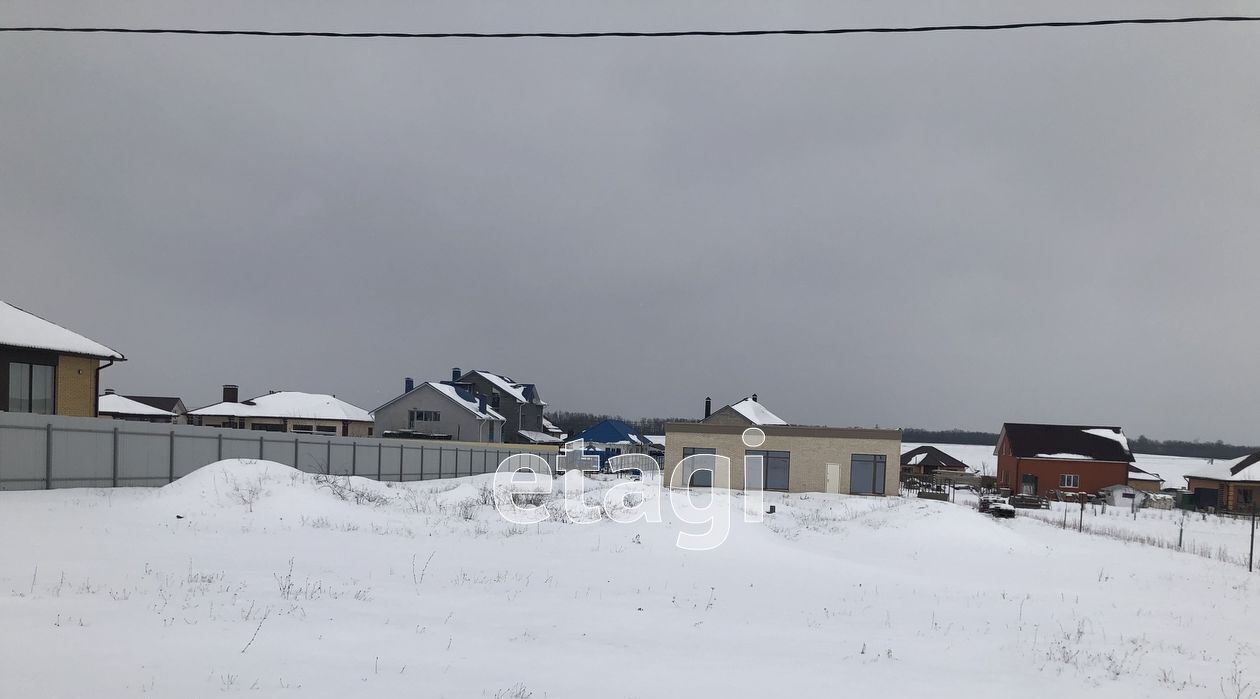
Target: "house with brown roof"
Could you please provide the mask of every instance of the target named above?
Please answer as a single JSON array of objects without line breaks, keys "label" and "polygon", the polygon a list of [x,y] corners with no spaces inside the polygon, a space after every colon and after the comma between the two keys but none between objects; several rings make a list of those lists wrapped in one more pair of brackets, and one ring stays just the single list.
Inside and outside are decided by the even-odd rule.
[{"label": "house with brown roof", "polygon": [[1082,493],[1095,493],[1108,486],[1128,484],[1133,457],[1120,427],[1107,426],[1004,423],[994,452],[997,457],[997,486],[1018,493],[1045,496],[1075,496]]},{"label": "house with brown roof", "polygon": [[901,471],[903,476],[961,476],[968,473],[969,467],[965,463],[934,446],[924,445],[908,451],[901,455]]},{"label": "house with brown roof", "polygon": [[0,408],[5,411],[87,417],[97,417],[97,402],[100,370],[126,358],[119,352],[16,306],[0,301]]}]

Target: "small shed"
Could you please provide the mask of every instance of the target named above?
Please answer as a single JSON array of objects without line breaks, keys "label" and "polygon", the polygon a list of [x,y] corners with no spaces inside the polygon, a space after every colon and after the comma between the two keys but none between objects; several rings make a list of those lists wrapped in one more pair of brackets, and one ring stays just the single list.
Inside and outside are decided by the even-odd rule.
[{"label": "small shed", "polygon": [[1099,490],[1100,497],[1108,506],[1123,507],[1144,507],[1150,494],[1128,485],[1112,485]]}]

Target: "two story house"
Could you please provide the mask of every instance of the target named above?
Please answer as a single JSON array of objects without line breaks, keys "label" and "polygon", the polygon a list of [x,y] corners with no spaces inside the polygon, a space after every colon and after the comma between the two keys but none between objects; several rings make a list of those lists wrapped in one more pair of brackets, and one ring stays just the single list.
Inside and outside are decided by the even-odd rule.
[{"label": "two story house", "polygon": [[547,404],[542,400],[534,384],[517,382],[506,376],[483,370],[462,371],[455,367],[452,371],[452,384],[457,385],[477,396],[485,398],[490,408],[504,418],[503,441],[509,443],[558,444],[562,440],[547,431],[543,416],[543,410]]},{"label": "two story house", "polygon": [[417,386],[408,377],[404,382],[404,393],[373,410],[376,432],[379,436],[421,439],[440,439],[483,442],[503,442],[505,418],[490,406],[485,396],[476,395],[468,385],[449,382],[424,382]]}]

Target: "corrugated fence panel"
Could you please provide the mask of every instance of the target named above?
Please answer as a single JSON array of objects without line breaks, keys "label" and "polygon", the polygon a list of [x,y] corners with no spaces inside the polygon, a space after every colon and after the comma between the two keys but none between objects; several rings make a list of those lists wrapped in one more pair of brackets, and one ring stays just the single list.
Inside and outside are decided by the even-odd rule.
[{"label": "corrugated fence panel", "polygon": [[59,487],[111,487],[115,484],[114,461],[114,433],[112,429],[108,431],[93,432],[74,430],[55,432],[52,444],[52,485]]},{"label": "corrugated fence panel", "polygon": [[117,485],[122,486],[161,486],[171,481],[171,448],[172,444],[171,431],[165,434],[125,431],[124,427],[119,433],[118,444],[118,459],[119,469]]},{"label": "corrugated fence panel", "polygon": [[58,487],[160,486],[217,460],[235,458],[269,460],[315,473],[350,474],[389,481],[431,480],[493,472],[501,461],[517,451],[538,453],[554,464],[555,453],[517,445],[484,446],[465,442],[429,442],[252,431],[101,419],[0,412],[0,490],[35,489]]}]

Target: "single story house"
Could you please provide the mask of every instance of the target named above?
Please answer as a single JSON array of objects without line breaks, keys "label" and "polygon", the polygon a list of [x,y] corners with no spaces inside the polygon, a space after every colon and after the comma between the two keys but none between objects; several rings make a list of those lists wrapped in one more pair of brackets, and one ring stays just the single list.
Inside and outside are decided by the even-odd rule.
[{"label": "single story house", "polygon": [[372,436],[375,425],[368,411],[326,394],[315,394],[293,391],[276,391],[244,401],[238,400],[239,390],[236,385],[224,385],[222,402],[191,411],[187,414],[198,424],[205,426],[267,431],[290,432],[356,437]]},{"label": "single story house", "polygon": [[1163,480],[1159,475],[1143,470],[1135,465],[1131,464],[1129,468],[1127,485],[1138,490],[1150,493],[1157,493],[1161,491],[1163,486]]},{"label": "single story house", "polygon": [[1018,493],[1046,496],[1075,496],[1081,493],[1095,493],[1108,486],[1129,484],[1130,469],[1133,459],[1126,439],[1120,427],[1016,423],[1004,423],[994,452],[997,457],[997,486]]},{"label": "single story house", "polygon": [[105,393],[98,398],[98,417],[131,421],[175,424],[178,416],[174,412],[155,407],[115,393],[111,389],[107,389]]},{"label": "single story house", "polygon": [[1255,452],[1230,461],[1207,464],[1186,475],[1188,489],[1193,495],[1195,506],[1201,509],[1213,508],[1219,511],[1242,513],[1250,513],[1260,502],[1260,452]]},{"label": "single story house", "polygon": [[966,475],[969,471],[968,465],[935,446],[925,445],[908,451],[901,455],[900,463],[902,474],[906,476],[957,476]]},{"label": "single story house", "polygon": [[0,301],[0,408],[4,411],[86,417],[97,417],[97,403],[100,371],[116,362],[126,360],[121,353],[13,305]]},{"label": "single story house", "polygon": [[632,426],[620,420],[608,419],[590,427],[574,436],[569,441],[583,440],[586,453],[598,456],[600,464],[615,456],[636,453],[648,454],[658,458],[663,456],[663,450]]},{"label": "single story house", "polygon": [[467,386],[448,382],[426,382],[416,386],[409,377],[404,382],[404,393],[377,408],[373,413],[376,433],[380,436],[425,439],[445,439],[481,442],[503,442],[506,419],[489,405],[485,396],[473,393]]},{"label": "single story house", "polygon": [[[823,427],[789,425],[759,404],[754,396],[710,414],[708,419],[692,423],[667,423],[664,471],[665,482],[690,487],[719,487],[740,490],[747,488],[789,492],[817,492],[876,495],[898,494],[899,469],[889,467],[899,461],[902,430]],[[698,469],[690,462],[681,464],[682,472],[675,474],[684,458],[703,454],[721,456],[730,459],[730,476]],[[764,436],[764,441],[746,442],[744,432],[757,427]],[[757,466],[757,472],[745,472],[745,457],[761,457],[751,463]],[[706,413],[710,404],[706,399]]]},{"label": "single story house", "polygon": [[1149,492],[1135,488],[1126,484],[1117,484],[1100,489],[1098,493],[1104,503],[1110,506],[1128,508],[1135,507],[1140,508],[1145,506],[1150,496]]}]

